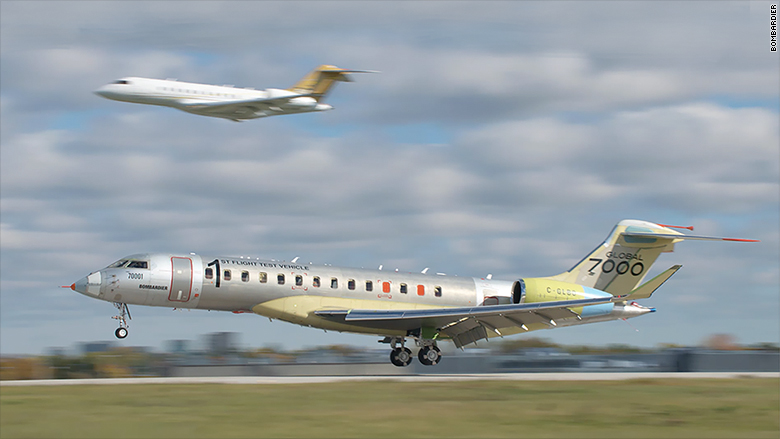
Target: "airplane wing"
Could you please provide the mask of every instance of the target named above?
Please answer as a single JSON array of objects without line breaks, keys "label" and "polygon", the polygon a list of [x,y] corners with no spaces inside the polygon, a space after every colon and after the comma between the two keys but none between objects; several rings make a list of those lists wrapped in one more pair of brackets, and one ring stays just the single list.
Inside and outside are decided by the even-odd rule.
[{"label": "airplane wing", "polygon": [[180,100],[179,103],[182,107],[195,110],[205,110],[223,113],[239,110],[242,112],[248,109],[252,109],[256,111],[262,111],[288,103],[292,98],[309,97],[309,94],[290,94],[283,96],[276,96],[268,98],[258,98],[238,99],[226,101],[217,101],[190,99]]},{"label": "airplane wing", "polygon": [[556,326],[556,320],[578,318],[579,314],[574,312],[570,308],[603,304],[624,300],[624,296],[604,297],[574,300],[520,304],[467,307],[406,310],[326,310],[314,311],[318,316],[346,323],[381,329],[404,330],[412,330],[424,327],[432,327],[452,338],[458,348],[481,339],[486,339],[488,329],[499,335],[502,328],[516,327],[521,328],[528,324],[539,323]]}]

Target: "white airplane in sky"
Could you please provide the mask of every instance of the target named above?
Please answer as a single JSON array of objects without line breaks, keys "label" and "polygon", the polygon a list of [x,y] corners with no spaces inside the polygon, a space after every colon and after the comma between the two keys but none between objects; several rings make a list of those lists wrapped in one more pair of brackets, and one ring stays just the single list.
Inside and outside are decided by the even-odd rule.
[{"label": "white airplane in sky", "polygon": [[686,235],[672,229],[677,227],[636,220],[623,220],[616,225],[605,241],[568,271],[556,276],[499,280],[490,278],[460,277],[414,273],[299,264],[296,257],[290,263],[248,258],[166,254],[139,254],[126,257],[75,282],[70,288],[86,296],[112,302],[119,309],[117,338],[127,337],[128,304],[252,313],[301,325],[328,330],[375,334],[391,345],[390,361],[397,366],[406,366],[413,360],[412,352],[405,344],[411,338],[419,348],[417,356],[423,365],[436,365],[441,359],[438,341],[450,338],[458,348],[484,339],[536,330],[637,317],[656,310],[637,304],[635,300],[646,299],[682,266],[676,265],[642,284],[651,266],[662,252],[672,252],[675,244],[684,240],[757,241],[741,239]]},{"label": "white airplane in sky", "polygon": [[277,115],[324,111],[331,110],[332,106],[321,102],[337,81],[352,82],[349,73],[378,73],[374,71],[362,70],[348,70],[329,65],[321,65],[309,73],[289,89],[277,89],[255,90],[251,88],[241,88],[182,82],[175,80],[164,80],[133,77],[126,77],[97,89],[95,93],[106,98],[119,101],[172,107],[190,113],[239,121]]}]

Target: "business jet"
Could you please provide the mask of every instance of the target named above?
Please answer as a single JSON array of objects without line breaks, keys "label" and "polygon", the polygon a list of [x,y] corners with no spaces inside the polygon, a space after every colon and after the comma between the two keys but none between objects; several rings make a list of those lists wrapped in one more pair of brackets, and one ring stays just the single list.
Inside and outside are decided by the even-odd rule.
[{"label": "business jet", "polygon": [[276,89],[256,90],[249,88],[238,88],[231,86],[222,86],[135,77],[126,77],[97,89],[94,93],[109,99],[127,102],[171,107],[194,114],[228,119],[238,122],[248,119],[253,119],[277,115],[327,111],[333,109],[331,105],[323,103],[322,100],[334,86],[336,81],[353,82],[349,73],[377,73],[369,70],[348,70],[329,65],[321,65],[309,73],[289,89]]},{"label": "business jet", "polygon": [[637,317],[656,311],[635,301],[648,298],[682,266],[676,265],[643,283],[646,274],[661,253],[673,251],[676,243],[684,240],[757,241],[753,240],[689,235],[673,230],[680,227],[635,220],[623,220],[616,225],[605,241],[568,271],[556,276],[495,280],[490,277],[456,277],[415,273],[298,264],[297,257],[290,262],[234,257],[168,254],[138,254],[126,257],[73,283],[69,288],[89,297],[112,302],[119,311],[116,338],[128,336],[129,304],[138,305],[226,311],[237,313],[252,313],[301,325],[330,330],[378,335],[391,347],[390,360],[395,366],[407,366],[413,359],[412,351],[406,345],[407,340],[414,340],[419,361],[425,365],[436,365],[442,357],[437,342],[450,339],[458,348],[489,338],[546,329]]}]

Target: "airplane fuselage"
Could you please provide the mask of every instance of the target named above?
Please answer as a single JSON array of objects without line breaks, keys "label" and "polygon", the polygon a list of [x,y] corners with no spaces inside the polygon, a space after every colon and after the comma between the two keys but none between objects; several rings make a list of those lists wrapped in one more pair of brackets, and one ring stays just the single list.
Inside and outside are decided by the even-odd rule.
[{"label": "airplane fuselage", "polygon": [[[171,107],[194,114],[238,120],[258,118],[281,114],[286,114],[325,111],[332,109],[330,105],[319,102],[311,97],[302,96],[289,90],[273,89],[260,90],[166,80],[134,77],[127,77],[101,87],[94,92],[99,95],[112,100],[134,103]],[[209,104],[234,103],[240,104],[246,101],[245,111],[236,113],[235,111],[222,113],[209,107]],[[251,100],[261,100],[278,99],[281,103],[260,109],[252,107]]]},{"label": "airplane fuselage", "polygon": [[[138,305],[254,313],[271,318],[324,329],[391,336],[407,336],[406,332],[335,321],[318,316],[314,312],[330,309],[369,309],[392,310],[436,309],[446,307],[470,307],[603,297],[611,297],[609,293],[582,286],[579,291],[556,287],[556,281],[545,281],[544,286],[536,286],[538,279],[519,279],[514,281],[338,267],[242,258],[163,254],[138,254],[123,259],[76,282],[71,288],[87,296],[111,302]],[[517,332],[632,317],[650,312],[650,308],[616,303],[606,303],[583,308],[578,318],[555,323],[531,323]]]},{"label": "airplane fuselage", "polygon": [[628,219],[619,222],[603,242],[570,269],[556,276],[502,280],[425,274],[427,269],[420,273],[361,269],[297,263],[247,258],[165,254],[137,254],[122,259],[75,282],[70,288],[87,296],[111,302],[119,309],[117,338],[126,338],[129,315],[127,304],[254,313],[271,318],[321,329],[381,335],[391,345],[390,362],[401,367],[409,365],[413,358],[412,351],[404,345],[408,337],[420,348],[416,356],[423,365],[436,365],[442,356],[436,342],[446,338],[461,347],[492,337],[545,329],[635,317],[656,311],[633,301],[648,298],[681,268],[678,264],[644,282],[650,267],[661,253],[672,252],[676,243],[685,240],[756,242],[752,240],[683,234],[673,229],[681,227]]}]

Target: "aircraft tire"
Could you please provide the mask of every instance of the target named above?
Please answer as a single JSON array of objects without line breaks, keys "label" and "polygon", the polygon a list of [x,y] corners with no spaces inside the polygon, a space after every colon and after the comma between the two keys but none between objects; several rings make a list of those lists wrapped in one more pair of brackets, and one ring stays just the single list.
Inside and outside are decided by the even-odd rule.
[{"label": "aircraft tire", "polygon": [[440,349],[436,346],[424,346],[418,353],[418,359],[423,365],[430,366],[436,365],[440,362],[441,356]]},{"label": "aircraft tire", "polygon": [[126,338],[128,334],[128,330],[126,328],[120,327],[115,331],[115,336],[120,339],[122,339]]},{"label": "aircraft tire", "polygon": [[411,351],[407,348],[397,348],[391,351],[390,356],[391,363],[396,366],[401,367],[408,366],[411,362],[412,358]]}]

